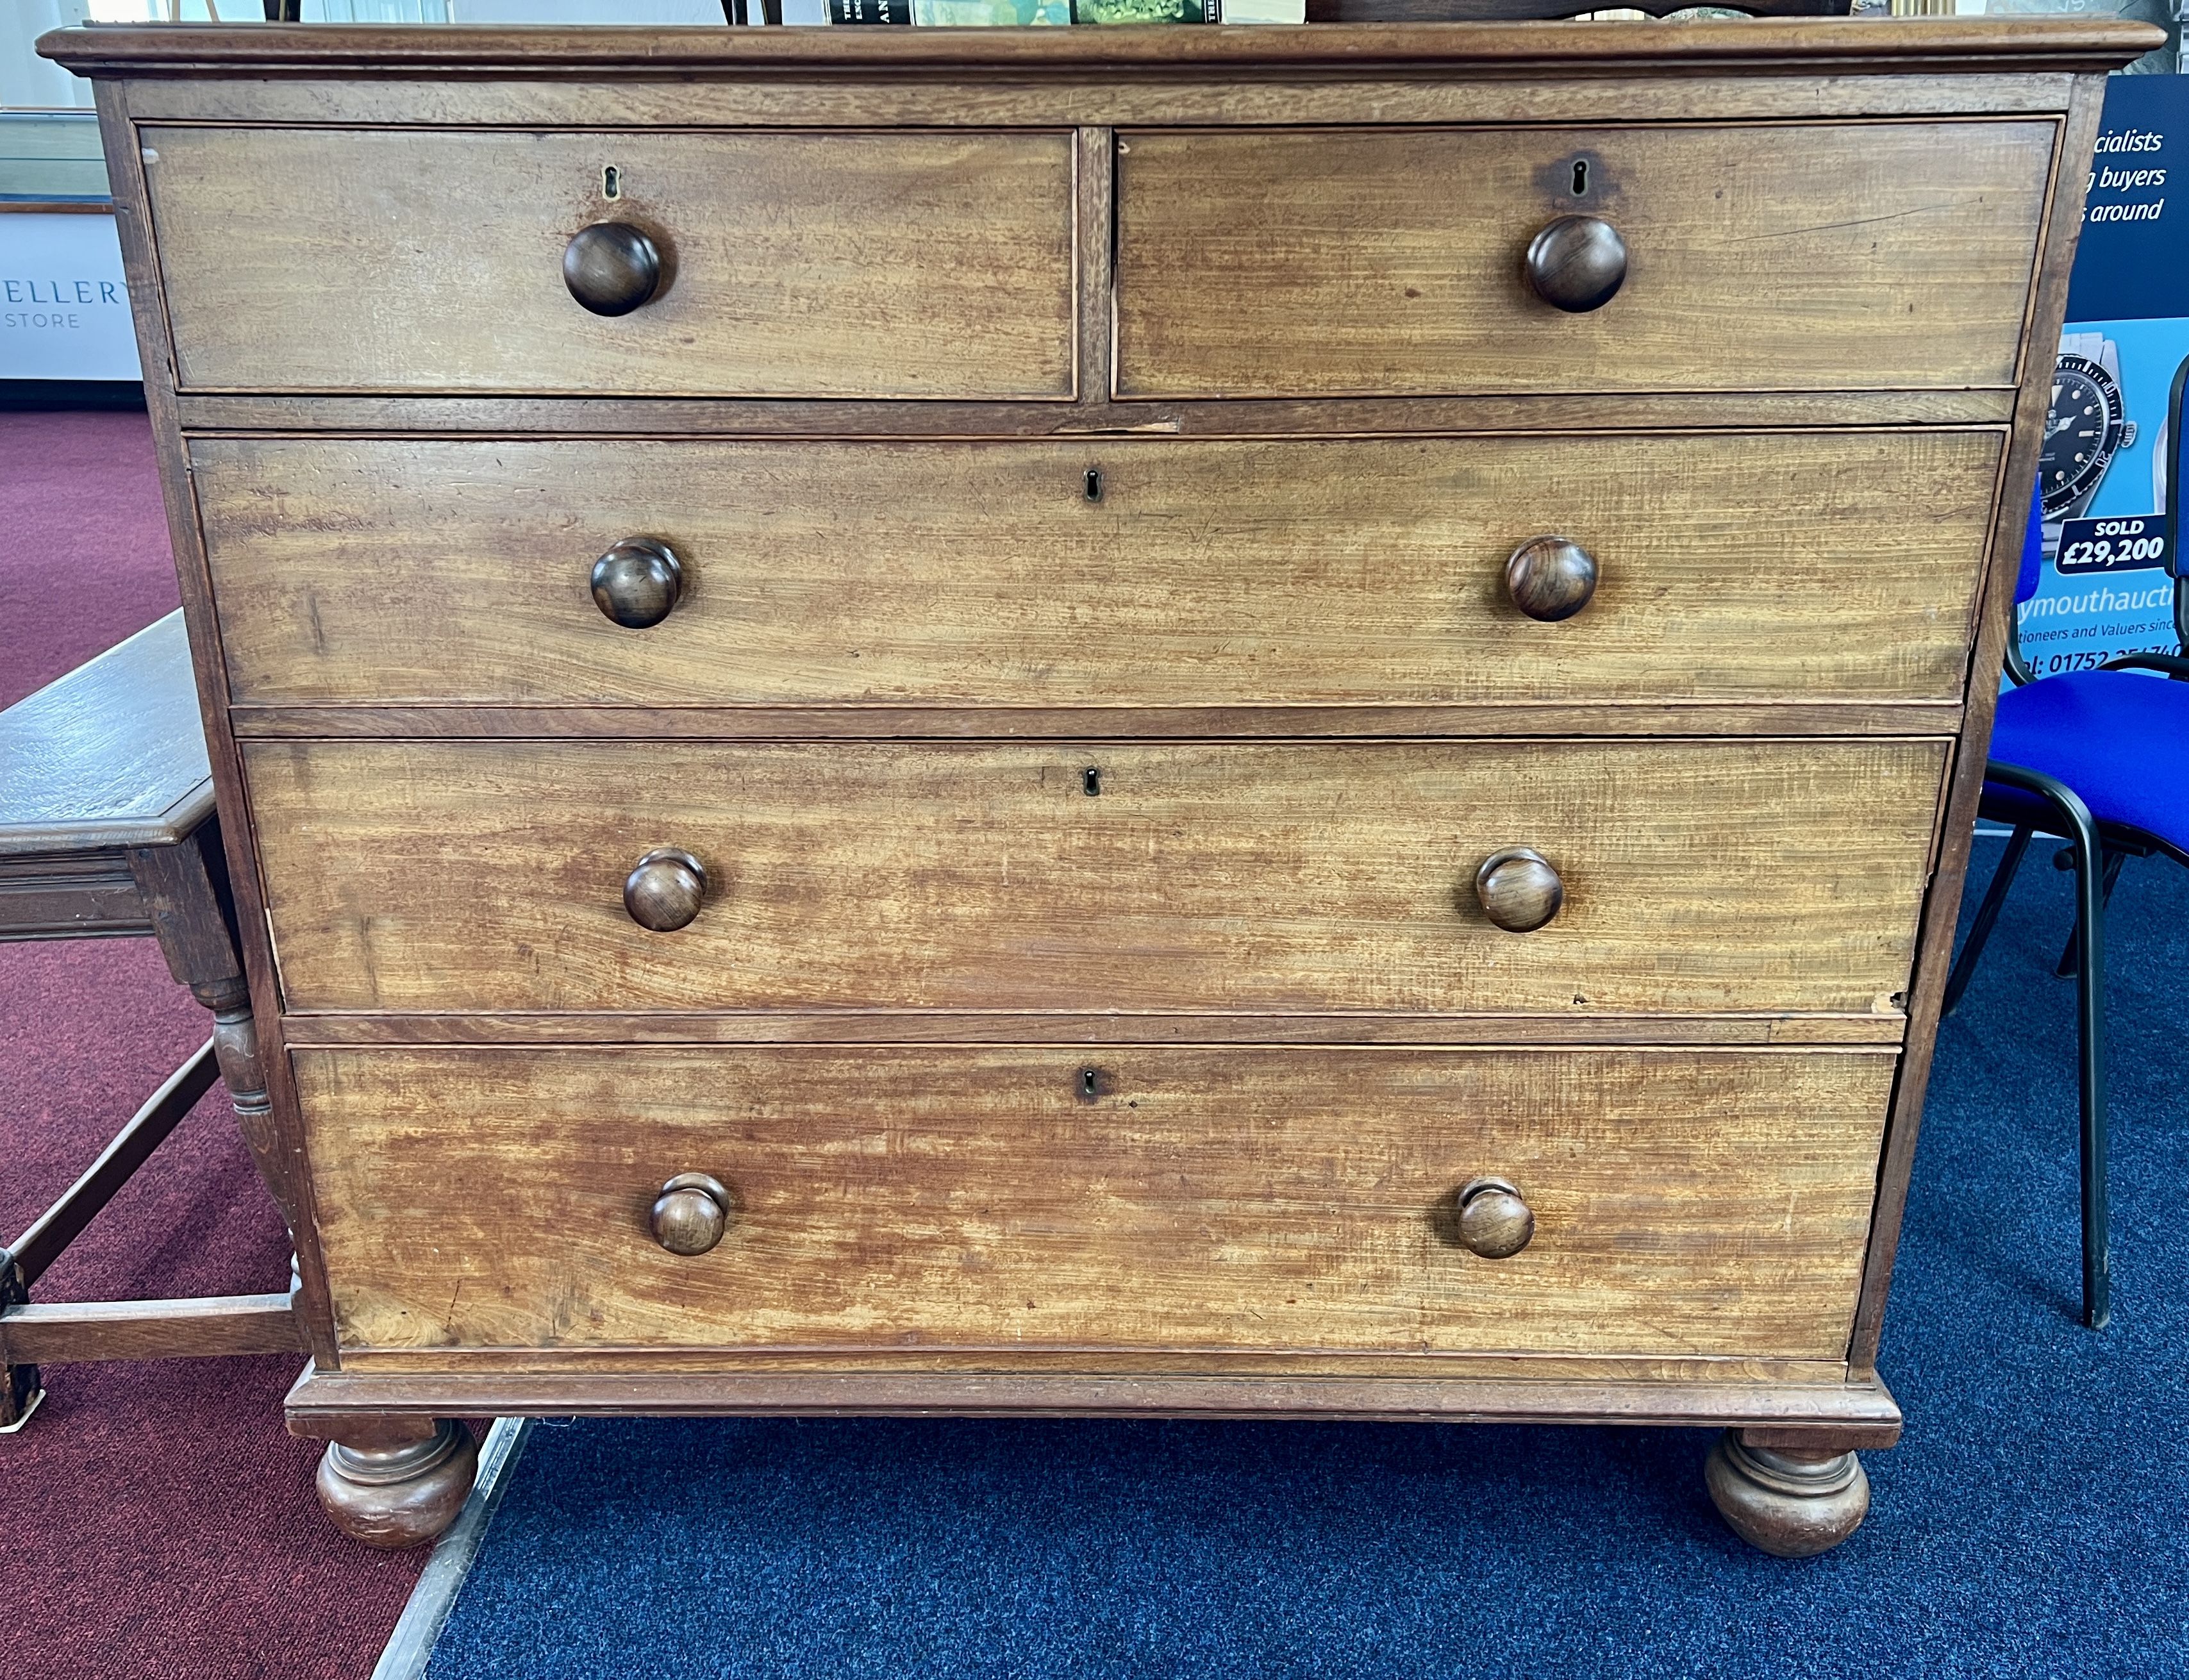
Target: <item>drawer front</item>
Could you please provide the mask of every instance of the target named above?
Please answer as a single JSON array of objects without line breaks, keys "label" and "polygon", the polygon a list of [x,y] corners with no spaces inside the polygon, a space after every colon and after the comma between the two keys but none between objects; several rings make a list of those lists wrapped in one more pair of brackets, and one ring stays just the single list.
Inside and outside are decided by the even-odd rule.
[{"label": "drawer front", "polygon": [[[1148,132],[1123,136],[1118,156],[1117,390],[1127,397],[1937,388],[2013,385],[2057,125],[2023,121],[1885,123],[1832,127],[1681,127],[1428,132]],[[1524,278],[1524,256],[1541,228],[1569,213],[1609,221],[1628,253],[1625,284],[1601,308],[1570,314],[1538,299]]]},{"label": "drawer front", "polygon": [[[199,439],[190,448],[234,699],[248,704],[391,701],[1025,704],[1360,704],[1556,699],[1958,699],[1999,458],[1999,433],[1952,432],[1247,442],[901,444]],[[682,591],[665,619],[642,630],[613,623],[589,590],[596,559],[635,536],[666,543],[682,568]],[[1512,552],[1545,533],[1571,538],[1596,561],[1596,593],[1577,617],[1539,623],[1513,604],[1505,579]]]},{"label": "drawer front", "polygon": [[[1021,1010],[1893,1011],[1906,985],[1946,742],[1875,741],[1132,746],[262,741],[246,746],[249,788],[286,1004],[292,1010],[512,1010],[852,1007]],[[1564,878],[1564,905],[1547,925],[1522,935],[1491,925],[1473,884],[1491,853],[1532,847]],[[693,856],[708,876],[697,918],[674,933],[641,930],[624,906],[626,874],[662,847]]]},{"label": "drawer front", "polygon": [[[1068,133],[584,133],[149,128],[142,130],[179,379],[183,389],[1061,399],[1072,391],[1074,144]],[[582,228],[620,222],[644,230],[660,253],[661,278],[652,300],[623,315],[597,315],[575,302],[563,276],[564,250]],[[604,197],[604,173],[614,168],[619,196]]]},{"label": "drawer front", "polygon": [[[1395,1353],[1498,1350],[1845,1358],[1895,1059],[1878,1054],[1070,1049],[297,1050],[294,1057],[341,1338],[348,1348],[1303,1349]],[[673,1256],[653,1239],[649,1209],[672,1176],[714,1177],[735,1210],[717,1247]],[[1455,1194],[1483,1176],[1505,1179],[1534,1214],[1534,1236],[1517,1254],[1486,1260],[1462,1245]]]}]

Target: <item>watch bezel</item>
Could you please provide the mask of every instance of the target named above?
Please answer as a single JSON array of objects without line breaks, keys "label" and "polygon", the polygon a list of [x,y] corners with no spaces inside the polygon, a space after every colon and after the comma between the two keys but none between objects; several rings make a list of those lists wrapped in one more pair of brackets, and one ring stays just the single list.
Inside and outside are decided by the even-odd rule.
[{"label": "watch bezel", "polygon": [[[2075,475],[2056,492],[2040,491],[2042,512],[2046,518],[2057,518],[2097,484],[2119,448],[2125,422],[2124,400],[2117,380],[2096,359],[2076,354],[2061,354],[2056,359],[2055,376],[2068,371],[2087,380],[2098,394],[2106,418],[2098,444]],[[2045,455],[2051,441],[2049,434],[2040,447],[2039,467],[2040,487],[2043,482]],[[2053,410],[2048,404],[2047,423],[2048,435]]]}]

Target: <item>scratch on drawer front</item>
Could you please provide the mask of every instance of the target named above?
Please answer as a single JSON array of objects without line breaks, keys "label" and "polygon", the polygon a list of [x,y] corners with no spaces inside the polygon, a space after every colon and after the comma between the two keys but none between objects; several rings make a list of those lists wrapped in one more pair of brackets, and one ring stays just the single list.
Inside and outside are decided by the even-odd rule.
[{"label": "scratch on drawer front", "polygon": [[1920,206],[1873,217],[1854,218],[1796,228],[1764,230],[1752,235],[1735,236],[1724,241],[1728,244],[1795,237],[1807,234],[1830,231],[1839,229],[1869,225],[1960,208],[1960,200]]}]

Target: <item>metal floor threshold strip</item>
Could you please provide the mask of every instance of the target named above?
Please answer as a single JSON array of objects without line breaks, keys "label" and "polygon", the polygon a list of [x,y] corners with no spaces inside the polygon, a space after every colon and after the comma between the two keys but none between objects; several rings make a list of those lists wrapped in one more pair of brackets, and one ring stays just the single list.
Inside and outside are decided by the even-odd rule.
[{"label": "metal floor threshold strip", "polygon": [[440,1538],[372,1672],[372,1680],[423,1680],[436,1643],[480,1549],[535,1419],[503,1417],[494,1421],[481,1448],[477,1480],[457,1519]]}]

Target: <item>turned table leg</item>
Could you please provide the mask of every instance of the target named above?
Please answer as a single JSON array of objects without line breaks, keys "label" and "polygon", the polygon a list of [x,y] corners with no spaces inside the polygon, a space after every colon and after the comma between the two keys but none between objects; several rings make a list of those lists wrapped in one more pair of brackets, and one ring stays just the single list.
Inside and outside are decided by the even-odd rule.
[{"label": "turned table leg", "polygon": [[377,1547],[399,1549],[431,1541],[455,1520],[472,1488],[477,1473],[478,1447],[470,1430],[454,1420],[401,1417],[359,1419],[331,1439],[316,1474],[316,1488],[323,1506],[337,1528],[351,1539]]},{"label": "turned table leg", "polygon": [[1705,1480],[1711,1499],[1728,1524],[1743,1539],[1774,1557],[1806,1558],[1830,1550],[1847,1538],[1864,1519],[1870,1503],[1869,1482],[1855,1451],[1819,1436],[1813,1444],[1760,1445],[1748,1444],[1741,1429],[1729,1428],[1719,1437],[1705,1465]]},{"label": "turned table leg", "polygon": [[261,1177],[292,1234],[297,1224],[287,1163],[275,1134],[248,991],[235,938],[234,914],[218,817],[211,817],[177,846],[135,849],[127,853],[130,868],[172,973],[214,1017],[215,1052],[242,1135]]},{"label": "turned table leg", "polygon": [[262,1067],[254,1020],[247,989],[240,976],[232,981],[191,986],[194,998],[214,1014],[214,1047],[240,1134],[263,1184],[274,1199],[292,1237],[297,1224],[285,1158],[274,1125],[270,1099]]}]

